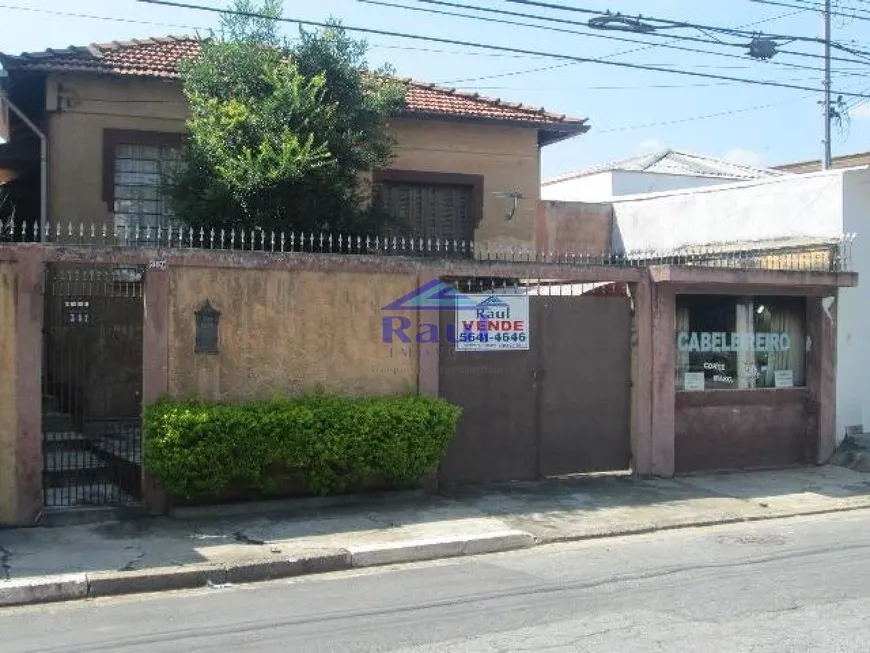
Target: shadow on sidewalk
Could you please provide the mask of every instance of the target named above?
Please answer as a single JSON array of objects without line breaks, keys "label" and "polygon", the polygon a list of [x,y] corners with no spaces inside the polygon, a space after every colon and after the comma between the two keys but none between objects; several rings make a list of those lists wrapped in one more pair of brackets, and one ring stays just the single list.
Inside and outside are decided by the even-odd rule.
[{"label": "shadow on sidewalk", "polygon": [[516,528],[533,534],[540,541],[556,541],[688,526],[870,507],[870,476],[842,467],[829,466],[769,471],[694,475],[669,479],[608,475],[550,479],[544,481],[447,488],[440,495],[419,499],[390,499],[348,506],[313,509],[304,501],[279,503],[283,510],[242,516],[180,519],[153,517],[78,526],[0,530],[0,558],[10,577],[104,570],[128,570],[218,562],[247,557],[285,555],[383,543],[488,534]]}]

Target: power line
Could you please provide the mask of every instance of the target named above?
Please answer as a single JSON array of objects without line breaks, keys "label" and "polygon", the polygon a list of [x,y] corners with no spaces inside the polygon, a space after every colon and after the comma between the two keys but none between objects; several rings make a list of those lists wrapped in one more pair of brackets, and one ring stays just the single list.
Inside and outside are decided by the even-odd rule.
[{"label": "power line", "polygon": [[33,7],[28,7],[0,4],[0,9],[14,10],[68,17],[92,19],[111,21],[131,24],[150,25],[164,27],[168,27],[197,30],[203,30],[204,28],[193,26],[132,19],[117,17],[112,17],[45,9]]},{"label": "power line", "polygon": [[609,133],[626,131],[678,124],[703,120],[718,118],[771,108],[801,101],[812,98],[816,94],[811,94],[783,101],[723,111],[710,114],[706,114],[679,119],[632,125],[623,127],[608,128],[601,130],[594,130],[598,134]]},{"label": "power line", "polygon": [[[521,91],[551,91],[574,90],[616,91],[629,90],[683,90],[693,88],[706,88],[735,86],[737,82],[705,82],[703,83],[671,84],[615,85],[602,85],[590,86],[580,85],[567,87],[563,86],[549,88],[535,87],[497,86],[476,85],[472,86],[456,86],[456,89],[485,91],[498,90]],[[794,81],[809,81],[808,78],[794,78]]]},{"label": "power line", "polygon": [[[578,65],[576,61],[560,64],[508,72],[445,81],[441,84],[451,84],[503,78],[553,70]],[[645,51],[657,48],[665,48],[703,53],[706,51],[677,46],[655,43],[633,50],[616,52],[605,56],[608,58],[631,52]],[[749,23],[737,26],[741,29],[803,13],[802,11],[792,11],[782,13]],[[747,70],[757,66],[744,65],[737,66],[701,65],[686,65],[683,67],[696,68]],[[770,62],[780,65],[797,68],[818,71],[815,68],[779,62]],[[737,58],[744,62],[744,57],[711,52],[711,54],[732,58]],[[633,40],[614,37],[614,40],[623,40],[631,42],[638,42]],[[607,38],[606,36],[589,34],[590,37]],[[673,64],[656,64],[666,66]],[[848,72],[842,72],[848,76]],[[863,73],[858,76],[864,77]]]},{"label": "power line", "polygon": [[[839,0],[835,0],[836,8],[839,10],[858,11],[856,12],[870,13],[870,5],[863,0],[853,0],[853,1],[864,5],[864,7],[856,7],[849,5],[843,4],[843,2]],[[820,2],[816,0],[794,0],[792,1],[802,5],[813,6],[819,8],[823,5],[823,0]]]},{"label": "power line", "polygon": [[[797,9],[806,12],[822,12],[823,8],[819,6],[804,6],[773,0],[750,0],[755,3]],[[870,15],[862,15],[846,13],[841,10],[831,10],[830,14],[833,16],[848,18],[863,21],[870,21]],[[858,11],[862,12],[867,10],[854,8],[850,8],[851,11]],[[798,2],[801,0],[792,0]]]},{"label": "power line", "polygon": [[[512,77],[541,72],[547,72],[571,66],[578,65],[577,61],[546,66],[478,76],[446,80],[439,82],[440,85],[460,84],[468,82],[473,82]],[[747,69],[752,67],[746,66],[735,66],[730,69]],[[728,68],[730,67],[707,66],[706,67],[716,69]],[[722,82],[723,85],[733,85],[739,82]],[[687,66],[701,69],[706,68],[702,65],[695,66]],[[857,76],[865,79],[868,75],[859,75]],[[666,66],[672,64],[657,64],[660,66]],[[606,56],[616,56],[622,52]]]},{"label": "power line", "polygon": [[[341,25],[345,31],[438,43],[520,54],[534,55],[581,63],[590,63],[637,70],[642,70],[695,77],[738,82],[761,86],[782,88],[805,91],[819,92],[820,89],[798,85],[704,73],[676,69],[672,70],[658,66],[608,61],[603,59],[584,57],[468,41],[392,31],[388,30]],[[336,26],[326,22],[268,16],[264,14],[208,7],[169,0],[136,0],[143,3],[247,17],[328,29]],[[837,92],[845,97],[865,97],[848,91]]]},{"label": "power line", "polygon": [[[695,48],[691,48],[669,44],[653,44],[647,41],[609,35],[598,34],[562,28],[520,22],[456,12],[405,5],[393,1],[377,0],[356,0],[361,3],[406,10],[495,23],[527,27],[594,38],[646,45],[644,49],[656,47],[729,58],[745,61],[745,56]],[[792,68],[822,72],[822,68],[778,61],[769,61],[764,63]],[[442,0],[416,0],[419,2],[452,7],[464,7],[462,5]],[[821,55],[780,51],[780,53],[822,59]],[[865,65],[866,61],[832,57],[832,60]],[[715,42],[671,35],[675,38],[701,42],[710,44]],[[500,10],[478,7],[474,7],[475,10],[488,12],[505,13]],[[526,15],[513,12],[506,12],[510,15]],[[583,24],[568,20],[569,24]],[[856,76],[864,77],[864,73],[856,73]],[[540,18],[544,20],[559,20],[555,19]]]},{"label": "power line", "polygon": [[[122,18],[122,17],[88,14],[23,6],[0,4],[0,9],[37,13],[55,16],[96,20],[163,27],[181,28],[198,32],[207,32],[209,28],[198,26]],[[452,54],[466,56],[477,56],[499,58],[524,59],[542,59],[546,57],[499,53],[456,51],[408,46],[389,45],[373,43],[371,48],[424,52],[442,54]]]},{"label": "power line", "polygon": [[[664,27],[654,29],[671,28],[690,28],[700,30],[751,38],[760,37],[775,40],[800,41],[824,44],[824,39],[817,37],[812,37],[800,35],[776,34],[759,34],[738,29],[720,27],[653,17],[643,17],[642,21],[646,23],[658,23]],[[613,15],[608,12],[604,12],[587,8],[572,6],[538,0],[504,0],[505,2],[548,9],[606,17]]]},{"label": "power line", "polygon": [[[591,30],[595,29],[585,22],[485,7],[471,6],[443,0],[414,0],[419,3],[463,9],[472,9],[479,12],[537,20],[564,25],[578,26]],[[452,14],[428,9],[429,13],[441,13],[479,20],[488,20],[494,22],[534,28],[601,38],[618,38],[611,36],[600,35],[552,27],[499,19],[489,19],[471,14]],[[746,49],[749,43],[727,43],[717,39],[712,40],[673,34],[665,34],[649,31],[643,35],[674,40],[707,44]],[[777,54],[818,59],[824,58],[820,55],[790,50],[778,49]],[[388,2],[369,0],[357,0],[364,3],[399,7],[410,10],[427,11],[420,8]],[[866,61],[835,57],[831,60],[849,63],[866,63]],[[860,52],[841,46],[841,48],[859,56],[870,56],[870,52]],[[726,28],[736,33],[731,36],[748,34],[739,28]],[[579,11],[590,12],[602,17],[601,12],[571,8]],[[633,41],[629,39],[621,39],[637,43],[648,43],[648,41]],[[811,37],[789,37],[796,39],[808,39]],[[715,28],[719,30],[727,30],[724,28]],[[820,42],[817,38],[812,42]]]},{"label": "power line", "polygon": [[[749,44],[741,43],[727,43],[715,38],[711,40],[672,34],[662,34],[652,31],[644,33],[649,36],[731,47],[746,48]],[[582,22],[537,15],[503,11],[479,7],[474,7],[477,11],[504,13],[511,15],[521,16],[551,22],[584,26],[589,25]],[[750,33],[743,31],[741,27],[735,28],[713,28],[686,23],[674,23],[673,27],[692,27],[698,29],[702,27],[708,30],[717,30],[733,36],[746,36]],[[776,54],[785,54],[793,56],[821,59],[821,55],[790,50],[779,49]],[[753,35],[759,38],[778,39],[786,39],[819,42],[821,40],[810,37],[767,36],[763,35]],[[857,52],[837,43],[843,49],[859,56],[870,56],[870,52]],[[851,59],[832,57],[832,60],[850,63],[865,63],[865,61],[858,61]],[[420,3],[439,4],[450,4],[439,0],[415,0]],[[663,20],[661,19],[647,19],[642,20]],[[600,16],[601,12],[595,12]]]}]

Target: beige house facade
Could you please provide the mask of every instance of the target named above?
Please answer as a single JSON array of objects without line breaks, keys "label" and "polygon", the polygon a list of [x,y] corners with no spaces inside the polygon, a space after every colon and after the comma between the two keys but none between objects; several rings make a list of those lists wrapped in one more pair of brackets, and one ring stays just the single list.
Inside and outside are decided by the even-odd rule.
[{"label": "beige house facade", "polygon": [[[44,218],[51,224],[78,223],[104,225],[110,228],[164,227],[173,221],[157,189],[160,173],[182,142],[188,109],[177,70],[180,60],[197,55],[201,41],[181,36],[0,57],[9,75],[7,97],[41,130],[47,144],[47,156]],[[420,236],[481,241],[509,245],[533,243],[540,190],[540,148],[588,131],[587,121],[554,114],[538,109],[406,80],[406,109],[389,124],[397,140],[395,159],[386,174],[375,173],[375,183],[387,188],[388,201],[417,227]],[[25,213],[36,219],[39,166],[39,136],[13,113],[10,120],[12,136],[0,149],[0,170],[8,171],[10,189],[17,192]],[[432,214],[432,206],[446,206],[450,216]]]}]

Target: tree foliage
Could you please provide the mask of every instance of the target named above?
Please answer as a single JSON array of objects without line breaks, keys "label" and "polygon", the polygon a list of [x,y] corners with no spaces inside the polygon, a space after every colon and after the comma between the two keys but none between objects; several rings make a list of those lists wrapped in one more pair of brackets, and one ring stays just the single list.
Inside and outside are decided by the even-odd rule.
[{"label": "tree foliage", "polygon": [[200,56],[182,63],[183,88],[190,107],[186,145],[167,179],[167,195],[177,218],[194,227],[261,227],[265,229],[328,230],[359,233],[377,231],[388,218],[369,206],[366,174],[391,162],[393,145],[386,121],[403,107],[405,89],[390,76],[390,69],[369,70],[366,59],[367,45],[347,36],[337,21],[319,32],[300,30],[299,39],[291,45],[279,34],[281,0],[236,0],[232,11],[222,16],[221,32],[204,42]]}]

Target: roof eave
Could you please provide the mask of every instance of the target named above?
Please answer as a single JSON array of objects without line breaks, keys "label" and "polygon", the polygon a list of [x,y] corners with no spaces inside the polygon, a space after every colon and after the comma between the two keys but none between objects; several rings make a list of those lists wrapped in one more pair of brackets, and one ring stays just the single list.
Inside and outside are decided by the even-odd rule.
[{"label": "roof eave", "polygon": [[544,147],[568,140],[587,133],[592,127],[584,121],[581,123],[573,123],[562,125],[547,125],[539,127],[538,134],[538,141],[539,147]]},{"label": "roof eave", "polygon": [[[479,124],[486,124],[538,130],[539,136],[539,144],[542,146],[573,137],[589,131],[590,127],[585,119],[562,123],[550,122],[543,120],[529,120],[480,116],[458,115],[433,112],[409,111],[403,111],[396,117],[449,122],[461,122]],[[545,139],[540,137],[546,133]]]}]

